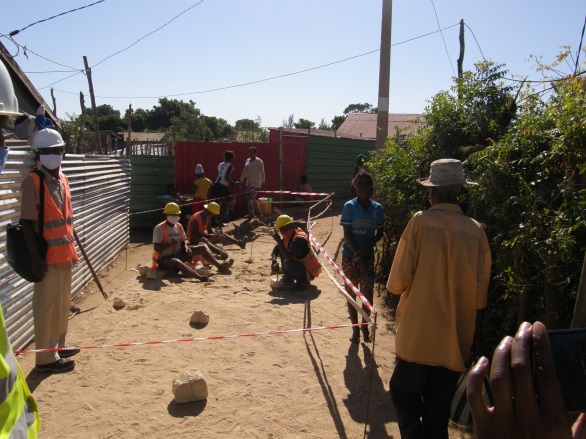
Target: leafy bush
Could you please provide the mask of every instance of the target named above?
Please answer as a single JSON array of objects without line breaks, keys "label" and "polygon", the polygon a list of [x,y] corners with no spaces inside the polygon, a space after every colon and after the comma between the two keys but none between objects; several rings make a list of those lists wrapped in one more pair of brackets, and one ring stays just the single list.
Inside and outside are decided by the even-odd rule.
[{"label": "leafy bush", "polygon": [[[443,157],[457,158],[463,161],[470,177],[481,184],[480,188],[467,190],[460,201],[463,210],[484,225],[491,247],[493,263],[485,334],[493,345],[505,334],[513,334],[520,321],[541,319],[549,328],[568,327],[571,321],[586,244],[585,152],[586,142],[586,81],[578,74],[552,80],[551,95],[546,99],[526,85],[504,86],[502,81],[507,72],[499,65],[480,63],[474,73],[466,72],[450,91],[437,94],[423,113],[428,125],[412,137],[403,140],[398,136],[388,141],[384,149],[373,154],[369,166],[375,178],[377,191],[385,208],[387,224],[378,279],[388,276],[397,241],[414,212],[428,208],[425,192],[414,181],[428,175],[430,162]],[[556,62],[563,62],[563,54]]]}]

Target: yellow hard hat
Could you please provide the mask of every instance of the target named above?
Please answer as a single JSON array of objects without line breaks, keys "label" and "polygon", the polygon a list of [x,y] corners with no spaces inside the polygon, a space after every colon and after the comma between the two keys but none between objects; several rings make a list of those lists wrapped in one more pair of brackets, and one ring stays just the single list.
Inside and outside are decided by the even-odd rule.
[{"label": "yellow hard hat", "polygon": [[220,206],[215,202],[211,202],[205,205],[204,204],[204,208],[214,215],[218,215],[220,212]]},{"label": "yellow hard hat", "polygon": [[178,205],[179,204],[177,204],[173,202],[169,202],[171,203],[167,203],[164,209],[163,213],[166,215],[180,215],[181,211]]},{"label": "yellow hard hat", "polygon": [[276,219],[275,228],[280,229],[285,226],[289,224],[293,223],[293,218],[287,215],[281,215]]}]

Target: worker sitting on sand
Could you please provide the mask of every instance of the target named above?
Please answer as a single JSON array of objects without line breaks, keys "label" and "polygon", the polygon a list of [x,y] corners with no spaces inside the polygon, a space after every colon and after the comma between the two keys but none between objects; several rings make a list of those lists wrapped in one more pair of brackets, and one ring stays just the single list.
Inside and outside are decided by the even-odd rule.
[{"label": "worker sitting on sand", "polygon": [[190,277],[198,279],[203,282],[207,282],[212,280],[207,276],[201,275],[185,263],[190,262],[195,258],[199,257],[216,266],[221,274],[229,274],[234,261],[232,260],[226,262],[220,263],[204,245],[187,247],[185,233],[179,221],[181,212],[179,206],[175,203],[168,203],[163,212],[166,216],[166,220],[154,227],[153,240],[154,247],[152,268],[175,269]]},{"label": "worker sitting on sand", "polygon": [[212,252],[218,255],[223,259],[227,258],[227,254],[215,244],[233,244],[237,245],[243,250],[246,246],[246,241],[233,238],[221,232],[214,231],[210,226],[210,219],[220,213],[220,206],[214,201],[204,205],[204,210],[194,213],[190,219],[187,226],[187,238],[191,244],[198,244],[203,243],[207,245]]},{"label": "worker sitting on sand", "polygon": [[[296,226],[292,218],[287,215],[282,215],[277,218],[275,225],[276,230],[270,230],[269,233],[277,243],[277,247],[282,258],[282,269],[284,274],[282,284],[282,286],[292,287],[295,291],[301,291],[310,285],[310,282],[318,276],[322,270],[319,262],[309,243],[308,235],[300,228]],[[274,266],[276,261],[276,256],[271,264]],[[278,230],[284,238],[280,238],[277,230]],[[272,253],[275,255],[276,251]]]}]

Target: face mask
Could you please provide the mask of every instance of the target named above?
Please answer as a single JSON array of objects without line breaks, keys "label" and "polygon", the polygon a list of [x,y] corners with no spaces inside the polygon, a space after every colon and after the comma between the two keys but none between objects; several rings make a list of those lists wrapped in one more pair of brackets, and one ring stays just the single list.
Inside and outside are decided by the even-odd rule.
[{"label": "face mask", "polygon": [[45,168],[49,170],[53,170],[59,168],[61,164],[62,160],[62,155],[52,154],[47,154],[45,155],[41,155],[40,154],[39,159],[41,163]]},{"label": "face mask", "polygon": [[179,221],[180,217],[178,216],[167,216],[167,220],[169,223],[174,225],[175,224]]}]

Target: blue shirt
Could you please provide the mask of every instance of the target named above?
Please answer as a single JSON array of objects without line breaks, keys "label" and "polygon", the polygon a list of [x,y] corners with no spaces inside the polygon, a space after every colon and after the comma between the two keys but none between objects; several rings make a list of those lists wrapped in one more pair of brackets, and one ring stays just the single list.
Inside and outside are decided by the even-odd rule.
[{"label": "blue shirt", "polygon": [[[371,200],[368,209],[365,211],[358,201],[358,197],[345,203],[339,225],[352,227],[352,236],[357,247],[360,248],[364,245],[376,235],[376,230],[384,228],[384,211],[382,205],[376,202]],[[342,255],[352,257],[353,253],[348,244],[344,242]],[[374,254],[374,248],[366,255],[370,255]]]}]

